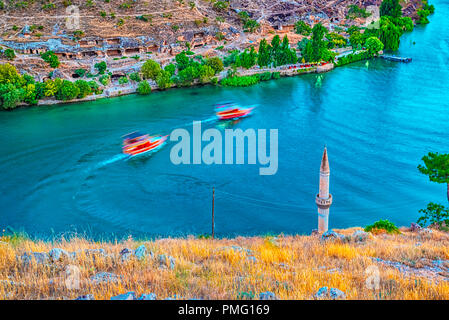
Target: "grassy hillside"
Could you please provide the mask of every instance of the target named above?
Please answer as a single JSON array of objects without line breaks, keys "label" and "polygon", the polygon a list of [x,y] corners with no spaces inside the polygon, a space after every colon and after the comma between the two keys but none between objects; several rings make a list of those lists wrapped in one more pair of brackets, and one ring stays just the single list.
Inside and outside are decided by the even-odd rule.
[{"label": "grassy hillside", "polygon": [[[32,241],[24,238],[3,236],[0,240],[0,299],[74,299],[81,295],[92,294],[95,299],[107,299],[132,290],[138,298],[143,294],[154,293],[158,299],[174,298],[181,299],[257,299],[267,297],[259,294],[269,291],[278,299],[316,299],[315,295],[321,287],[335,288],[343,291],[345,299],[449,299],[449,237],[447,233],[426,230],[415,233],[403,227],[400,234],[366,234],[354,228],[337,231],[342,233],[325,241],[318,235],[238,238],[232,239],[162,239],[154,241],[140,242],[130,239],[119,243],[93,242],[78,238],[49,242]],[[31,259],[30,252],[41,252]],[[65,250],[54,250],[48,253],[53,247]],[[375,288],[377,274],[379,287]],[[328,294],[321,297],[329,300]]]}]

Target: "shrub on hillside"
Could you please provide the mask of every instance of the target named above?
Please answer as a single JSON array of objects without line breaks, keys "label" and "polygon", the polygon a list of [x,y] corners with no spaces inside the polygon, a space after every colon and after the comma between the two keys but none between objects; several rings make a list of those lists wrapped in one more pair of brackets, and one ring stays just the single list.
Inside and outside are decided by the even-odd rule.
[{"label": "shrub on hillside", "polygon": [[442,205],[431,202],[427,205],[427,208],[419,210],[419,212],[425,214],[417,220],[418,224],[423,227],[430,225],[432,226],[436,226],[441,229],[449,227],[449,209]]},{"label": "shrub on hillside", "polygon": [[118,79],[118,83],[121,85],[123,84],[127,84],[129,82],[127,77],[125,76],[123,76]]},{"label": "shrub on hillside", "polygon": [[108,75],[104,75],[100,77],[99,80],[99,81],[102,85],[107,86],[110,82],[110,76]]},{"label": "shrub on hillside", "polygon": [[85,69],[79,68],[81,69],[77,69],[75,70],[75,74],[76,74],[80,77],[82,77],[86,74],[87,70]]},{"label": "shrub on hillside", "polygon": [[136,82],[140,82],[141,80],[141,78],[138,72],[133,72],[135,73],[131,73],[129,76],[129,79]]},{"label": "shrub on hillside", "polygon": [[7,59],[10,60],[14,60],[15,56],[16,57],[15,53],[13,49],[7,49],[3,52],[3,56]]},{"label": "shrub on hillside", "polygon": [[400,233],[399,229],[393,223],[388,220],[379,220],[373,224],[365,227],[365,232],[378,233],[384,232],[383,231],[383,230],[388,233],[393,234]]},{"label": "shrub on hillside", "polygon": [[100,62],[95,64],[94,66],[98,71],[99,74],[104,74],[105,70],[106,72],[107,66],[106,62],[102,61]]},{"label": "shrub on hillside", "polygon": [[53,68],[57,68],[60,64],[58,57],[55,55],[53,51],[48,51],[46,52],[41,54],[41,58],[46,62]]}]

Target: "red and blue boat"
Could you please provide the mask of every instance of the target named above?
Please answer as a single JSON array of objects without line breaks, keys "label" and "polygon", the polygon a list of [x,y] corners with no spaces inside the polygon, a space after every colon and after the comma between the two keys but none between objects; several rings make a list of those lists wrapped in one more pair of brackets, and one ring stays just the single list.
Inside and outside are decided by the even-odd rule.
[{"label": "red and blue boat", "polygon": [[123,153],[132,157],[148,153],[157,150],[162,147],[166,140],[168,136],[150,136],[147,134],[143,134],[139,132],[133,132],[123,136]]},{"label": "red and blue boat", "polygon": [[233,120],[245,117],[249,115],[250,115],[254,108],[254,106],[246,107],[242,107],[233,103],[223,103],[225,104],[220,104],[216,106],[216,116],[217,116],[219,120]]}]

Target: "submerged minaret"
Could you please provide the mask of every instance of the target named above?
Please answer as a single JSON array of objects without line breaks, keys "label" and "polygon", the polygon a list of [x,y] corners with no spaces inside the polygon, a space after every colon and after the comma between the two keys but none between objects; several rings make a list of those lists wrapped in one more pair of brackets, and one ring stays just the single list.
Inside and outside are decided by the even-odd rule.
[{"label": "submerged minaret", "polygon": [[320,173],[319,192],[315,200],[318,207],[318,233],[325,233],[328,229],[328,225],[329,209],[332,203],[332,196],[329,192],[329,184],[330,172],[326,146],[325,146],[322,158],[320,169]]}]

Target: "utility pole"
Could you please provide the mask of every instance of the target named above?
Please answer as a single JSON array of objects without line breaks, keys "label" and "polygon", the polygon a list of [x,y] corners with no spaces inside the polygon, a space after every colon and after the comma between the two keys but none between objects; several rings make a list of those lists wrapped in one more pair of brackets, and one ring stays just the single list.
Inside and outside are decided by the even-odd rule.
[{"label": "utility pole", "polygon": [[213,186],[212,202],[212,239],[214,239],[214,205],[215,193],[215,189]]}]

